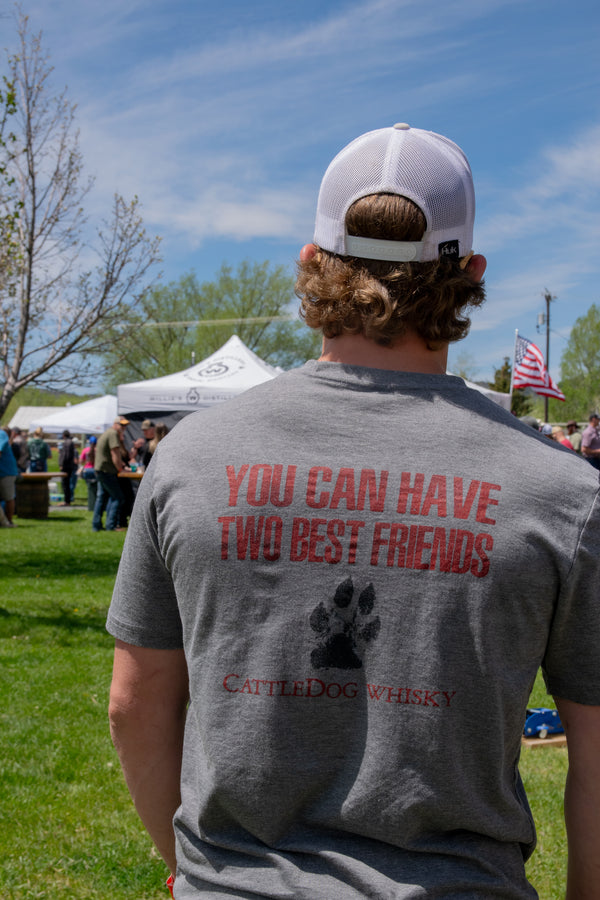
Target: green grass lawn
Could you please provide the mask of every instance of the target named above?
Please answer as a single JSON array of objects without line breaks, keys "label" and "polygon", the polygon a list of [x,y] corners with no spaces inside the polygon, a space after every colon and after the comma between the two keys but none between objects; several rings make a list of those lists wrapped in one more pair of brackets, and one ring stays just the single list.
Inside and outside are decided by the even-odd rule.
[{"label": "green grass lawn", "polygon": [[84,900],[146,900],[164,896],[165,869],[133,810],[109,736],[106,711],[111,670],[113,639],[105,632],[104,621],[123,542],[123,533],[91,533],[91,513],[79,509],[52,510],[48,521],[15,519],[19,528],[0,532],[2,563],[0,570],[0,682],[3,700],[0,743],[2,763],[0,781],[0,897],[18,900],[77,898]]},{"label": "green grass lawn", "polygon": [[[18,528],[0,530],[0,687],[2,699],[0,738],[0,896],[5,900],[148,900],[167,896],[164,886],[166,873],[132,807],[109,736],[106,713],[111,669],[113,640],[104,630],[105,617],[124,537],[123,533],[91,533],[91,513],[81,508],[54,508],[47,521],[16,519]],[[545,747],[523,752],[522,768],[539,832],[539,846],[529,866],[529,876],[543,900],[558,900],[564,896],[565,840],[562,818],[562,794],[566,769],[566,750]],[[532,699],[533,705],[550,705],[538,680]],[[84,483],[78,486],[76,501],[85,500]]]}]

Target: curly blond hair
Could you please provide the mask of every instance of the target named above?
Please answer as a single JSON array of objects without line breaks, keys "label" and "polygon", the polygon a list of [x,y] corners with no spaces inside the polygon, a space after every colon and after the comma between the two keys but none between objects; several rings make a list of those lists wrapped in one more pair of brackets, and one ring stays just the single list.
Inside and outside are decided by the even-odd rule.
[{"label": "curly blond hair", "polygon": [[[446,257],[430,262],[385,262],[342,256],[318,248],[313,258],[298,262],[296,292],[301,301],[300,313],[309,327],[321,330],[327,338],[348,334],[361,334],[381,345],[387,346],[410,329],[420,335],[431,349],[465,338],[470,326],[467,310],[481,305],[485,298],[484,283],[475,281],[460,265],[458,260]],[[378,194],[360,198],[349,209],[346,218],[347,234],[386,240],[420,241],[426,229],[425,218],[419,207],[407,198],[390,194]]]}]

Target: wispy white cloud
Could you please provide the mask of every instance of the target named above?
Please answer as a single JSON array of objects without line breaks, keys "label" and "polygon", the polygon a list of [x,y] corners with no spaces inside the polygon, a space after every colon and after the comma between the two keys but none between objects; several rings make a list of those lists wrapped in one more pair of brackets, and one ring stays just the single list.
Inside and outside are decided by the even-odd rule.
[{"label": "wispy white cloud", "polygon": [[576,243],[586,254],[590,244],[597,244],[600,234],[600,218],[597,214],[600,188],[600,124],[594,124],[563,145],[554,144],[541,150],[536,160],[530,162],[535,174],[522,184],[502,193],[503,209],[478,226],[477,237],[482,246],[498,249],[531,234],[551,235],[557,251],[573,250]]},{"label": "wispy white cloud", "polygon": [[[193,250],[194,263],[205,258],[209,273],[215,271],[214,244],[251,242],[258,253],[262,242],[288,242],[292,248],[310,236],[320,175],[332,154],[359,131],[401,119],[443,131],[474,152],[479,170],[476,246],[489,255],[489,303],[472,317],[477,359],[510,347],[515,327],[531,332],[545,285],[558,294],[557,317],[584,286],[598,282],[600,127],[597,119],[584,128],[586,101],[593,95],[594,65],[580,66],[576,53],[589,42],[589,29],[582,26],[570,60],[562,23],[543,34],[555,42],[552,71],[543,69],[554,49],[541,41],[533,47],[521,33],[521,23],[538,33],[548,21],[543,0],[458,0],[450,5],[444,0],[334,0],[329,4],[283,4],[268,0],[250,6],[236,0],[219,9],[191,0],[107,0],[100,5],[66,0],[32,0],[28,5],[34,29],[43,26],[56,68],[57,86],[69,83],[69,94],[77,103],[86,168],[97,176],[92,214],[107,210],[113,190],[141,197],[146,224],[173,245]],[[563,104],[559,128],[544,131],[544,119],[552,122],[557,99]],[[515,127],[524,136],[519,149],[505,137]],[[579,97],[581,108],[570,117],[572,103]],[[542,134],[554,135],[544,148]]]},{"label": "wispy white cloud", "polygon": [[[158,66],[153,63],[139,67],[135,73],[135,83],[151,89],[168,83],[173,85],[193,79],[224,76],[231,77],[241,72],[259,71],[263,77],[276,65],[293,66],[321,59],[335,67],[350,54],[356,53],[357,68],[362,69],[377,60],[380,66],[386,62],[386,49],[394,48],[393,65],[409,65],[415,60],[436,52],[436,46],[426,44],[425,39],[437,35],[446,35],[449,31],[447,18],[440,15],[439,4],[424,5],[416,0],[375,0],[348,5],[343,10],[329,13],[324,6],[317,21],[310,17],[305,25],[301,17],[252,29],[242,34],[227,35],[223,41],[203,43],[174,53]],[[459,2],[453,5],[452,24],[456,28],[464,18],[471,17],[476,6],[470,2]],[[455,46],[457,39],[444,38],[444,42]],[[485,14],[480,5],[477,15]],[[309,80],[312,74],[308,69],[305,74]],[[504,6],[515,0],[503,0]]]},{"label": "wispy white cloud", "polygon": [[593,123],[562,143],[555,141],[542,149],[523,167],[524,181],[508,190],[488,183],[489,194],[493,195],[494,211],[477,226],[476,246],[488,254],[490,265],[488,273],[488,300],[482,309],[474,313],[471,334],[464,347],[471,350],[479,368],[490,373],[492,362],[496,365],[503,356],[512,356],[515,328],[535,341],[537,315],[545,310],[544,291],[548,288],[558,299],[552,310],[552,335],[551,371],[554,378],[560,377],[560,356],[574,320],[598,299],[598,291],[590,293],[589,282],[597,279],[600,238],[600,218],[597,211],[600,204],[600,124]]}]

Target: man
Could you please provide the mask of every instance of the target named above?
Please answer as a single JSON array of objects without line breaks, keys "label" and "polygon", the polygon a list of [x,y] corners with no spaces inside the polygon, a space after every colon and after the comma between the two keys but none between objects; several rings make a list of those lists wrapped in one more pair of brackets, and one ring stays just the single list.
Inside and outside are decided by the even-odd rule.
[{"label": "man", "polygon": [[74,490],[72,484],[72,479],[73,473],[77,468],[77,453],[74,442],[68,429],[65,429],[62,434],[62,440],[59,449],[59,468],[62,475],[61,479],[62,483],[64,499],[61,506],[70,506]]},{"label": "man", "polygon": [[0,524],[4,527],[17,527],[13,521],[13,517],[15,513],[15,487],[16,481],[19,471],[16,460],[11,448],[9,436],[3,428],[0,428],[0,501],[4,501],[4,517],[2,517]]},{"label": "man", "polygon": [[575,452],[581,454],[581,450],[582,436],[578,424],[575,420],[570,420],[567,424],[567,434],[570,441]]},{"label": "man", "polygon": [[126,468],[124,456],[123,433],[124,428],[130,421],[122,417],[117,417],[112,426],[101,435],[96,444],[95,467],[98,482],[96,499],[92,523],[93,532],[103,530],[102,519],[103,512],[106,508],[106,522],[104,527],[106,531],[123,530],[125,526],[120,524],[120,514],[125,502],[125,497],[117,475]]},{"label": "man", "polygon": [[600,469],[600,417],[597,412],[592,412],[589,417],[589,423],[583,432],[581,442],[581,450],[582,454],[594,468]]},{"label": "man", "polygon": [[[282,896],[315,900],[443,897],[520,900],[537,896],[525,877],[524,860],[532,851],[536,834],[517,769],[528,695],[540,664],[569,736],[571,769],[567,797],[570,847],[569,898],[598,896],[600,779],[600,644],[598,483],[590,469],[446,371],[448,344],[467,333],[467,309],[483,302],[484,257],[471,254],[474,198],[470,168],[461,150],[446,138],[402,124],[363,135],[339,153],[323,176],[313,243],[301,250],[297,287],[306,324],[324,332],[322,357],[213,409],[186,417],[159,446],[138,493],[108,619],[108,630],[117,638],[110,708],[112,733],[136,807],[173,875],[176,900]],[[444,442],[424,441],[434,417]]]}]

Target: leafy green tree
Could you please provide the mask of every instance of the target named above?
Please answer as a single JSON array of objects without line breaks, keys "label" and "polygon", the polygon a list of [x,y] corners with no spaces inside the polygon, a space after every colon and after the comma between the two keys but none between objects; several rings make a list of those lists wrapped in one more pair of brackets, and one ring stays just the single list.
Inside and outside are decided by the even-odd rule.
[{"label": "leafy green tree", "polygon": [[589,413],[600,406],[600,306],[592,304],[586,314],[576,319],[570,333],[569,339],[561,357],[561,388],[567,401],[560,404],[562,417],[587,420]]},{"label": "leafy green tree", "polygon": [[195,351],[195,322],[204,312],[200,307],[199,287],[196,276],[192,273],[166,285],[156,285],[143,294],[135,310],[131,310],[127,319],[114,326],[110,344],[102,354],[103,385],[106,391],[114,392],[119,384],[131,381],[144,380],[180,370],[192,364],[192,355]]},{"label": "leafy green tree", "polygon": [[[501,367],[494,370],[494,381],[488,384],[491,389],[505,393],[509,393],[511,384],[512,370],[512,366],[509,357],[504,357],[503,363]],[[532,401],[524,390],[519,389],[512,392],[511,405],[511,410],[516,416],[520,417],[530,413],[533,405]]]},{"label": "leafy green tree", "polygon": [[[39,35],[30,35],[27,16],[17,12],[17,29],[20,45],[18,54],[8,57],[8,75],[4,76],[2,101],[10,119],[10,139],[0,144],[0,223],[4,223],[3,248],[6,252],[6,234],[9,229],[8,259],[0,272],[0,417],[15,394],[28,384],[57,388],[87,383],[94,360],[93,353],[107,346],[113,324],[126,315],[147,283],[147,272],[158,259],[158,241],[145,235],[137,198],[129,202],[116,194],[111,214],[97,230],[96,245],[90,248],[84,204],[92,182],[82,178],[83,162],[75,126],[75,107],[66,100],[66,92],[53,97],[50,79],[52,70]],[[96,264],[82,264],[83,255],[88,259],[94,252]]]},{"label": "leafy green tree", "polygon": [[263,359],[273,365],[289,368],[319,354],[321,337],[299,321],[293,310],[298,307],[293,291],[294,281],[282,266],[271,267],[269,263],[244,261],[236,269],[224,263],[214,281],[199,283],[194,272],[166,285],[152,288],[141,299],[139,307],[126,324],[118,326],[119,335],[103,357],[104,369],[108,374],[104,389],[113,391],[118,384],[161,376],[190,366],[215,352],[234,334]]},{"label": "leafy green tree", "polygon": [[469,352],[462,350],[449,364],[449,370],[455,375],[472,382],[476,380],[476,373],[477,367],[474,357]]}]

